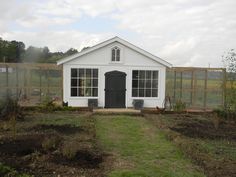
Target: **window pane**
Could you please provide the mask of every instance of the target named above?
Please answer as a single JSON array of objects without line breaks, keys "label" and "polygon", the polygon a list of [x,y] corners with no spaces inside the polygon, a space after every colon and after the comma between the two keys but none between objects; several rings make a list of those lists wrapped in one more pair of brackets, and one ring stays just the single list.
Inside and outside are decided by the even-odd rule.
[{"label": "window pane", "polygon": [[98,78],[98,69],[93,69],[93,78]]},{"label": "window pane", "polygon": [[157,97],[158,95],[158,71],[144,70],[133,70],[132,73],[132,96],[135,97]]},{"label": "window pane", "polygon": [[132,83],[132,88],[138,88],[138,80],[133,80]]},{"label": "window pane", "polygon": [[85,96],[92,96],[91,92],[91,88],[86,88],[85,92]]},{"label": "window pane", "polygon": [[120,50],[118,48],[116,51],[116,61],[120,61]]},{"label": "window pane", "polygon": [[151,79],[151,71],[146,71],[146,79]]},{"label": "window pane", "polygon": [[77,69],[71,69],[71,77],[77,77]]},{"label": "window pane", "polygon": [[84,96],[84,87],[80,87],[82,88],[79,88],[79,96]]},{"label": "window pane", "polygon": [[83,69],[79,69],[79,77],[82,78],[80,77],[85,77],[85,73],[83,72],[86,70]]},{"label": "window pane", "polygon": [[71,88],[71,96],[77,96],[77,88]]},{"label": "window pane", "polygon": [[93,92],[92,96],[98,96],[98,88],[93,88]]},{"label": "window pane", "polygon": [[133,70],[133,79],[138,79],[138,70]]},{"label": "window pane", "polygon": [[71,86],[77,86],[77,79],[71,79]]},{"label": "window pane", "polygon": [[158,90],[156,89],[152,89],[152,97],[157,97],[158,95]]},{"label": "window pane", "polygon": [[152,88],[158,88],[158,80],[153,80],[152,83]]},{"label": "window pane", "polygon": [[144,88],[145,84],[145,80],[139,80],[139,88]]},{"label": "window pane", "polygon": [[144,97],[144,89],[139,89],[139,97]]},{"label": "window pane", "polygon": [[139,79],[145,79],[145,71],[139,71]]},{"label": "window pane", "polygon": [[145,96],[146,97],[151,97],[151,89],[146,89]]},{"label": "window pane", "polygon": [[112,49],[112,61],[115,61],[115,49]]},{"label": "window pane", "polygon": [[151,80],[146,80],[146,88],[151,88]]},{"label": "window pane", "polygon": [[86,69],[86,76],[87,78],[91,78],[92,74],[91,73],[92,70],[90,69]]},{"label": "window pane", "polygon": [[85,87],[86,86],[87,87],[91,87],[91,79],[86,79]]},{"label": "window pane", "polygon": [[81,78],[77,81],[79,81],[78,86],[80,87],[84,87],[85,85],[85,79],[81,79]]},{"label": "window pane", "polygon": [[95,87],[98,87],[98,79],[93,79],[93,85],[91,86]]},{"label": "window pane", "polygon": [[138,97],[138,89],[132,89],[132,97]]},{"label": "window pane", "polygon": [[153,71],[153,79],[158,79],[158,71]]}]

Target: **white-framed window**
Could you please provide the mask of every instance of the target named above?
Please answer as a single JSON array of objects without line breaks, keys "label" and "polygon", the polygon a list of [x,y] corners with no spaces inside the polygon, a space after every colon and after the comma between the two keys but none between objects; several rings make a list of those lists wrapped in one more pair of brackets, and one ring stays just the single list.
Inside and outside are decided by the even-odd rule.
[{"label": "white-framed window", "polygon": [[119,48],[116,46],[112,48],[111,51],[111,61],[114,62],[120,62],[120,55],[121,51],[120,48]]},{"label": "white-framed window", "polygon": [[71,97],[97,97],[98,95],[98,69],[84,68],[71,68]]},{"label": "white-framed window", "polygon": [[132,73],[132,97],[158,97],[158,77],[159,73],[158,70],[133,70]]}]

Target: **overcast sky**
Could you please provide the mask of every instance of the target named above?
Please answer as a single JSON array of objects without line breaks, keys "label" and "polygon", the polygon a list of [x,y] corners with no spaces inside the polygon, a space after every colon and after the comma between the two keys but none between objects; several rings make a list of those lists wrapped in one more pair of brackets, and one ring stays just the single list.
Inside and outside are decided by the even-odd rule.
[{"label": "overcast sky", "polygon": [[16,40],[23,41],[27,46],[31,45],[39,47],[48,46],[51,51],[65,51],[72,47],[79,50],[84,47],[93,45],[115,36],[118,36],[166,60],[176,66],[202,66],[221,67],[223,66],[221,57],[223,53],[232,48],[236,49],[236,0],[133,0],[40,0],[1,0],[0,9],[0,37],[7,40]]}]

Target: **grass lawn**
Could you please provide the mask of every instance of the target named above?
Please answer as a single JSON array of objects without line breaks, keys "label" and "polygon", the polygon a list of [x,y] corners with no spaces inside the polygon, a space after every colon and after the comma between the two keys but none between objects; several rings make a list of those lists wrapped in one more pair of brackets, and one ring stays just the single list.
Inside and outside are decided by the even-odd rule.
[{"label": "grass lawn", "polygon": [[196,166],[192,164],[190,160],[184,156],[178,148],[174,144],[167,140],[162,131],[158,129],[143,117],[123,116],[95,116],[96,120],[96,131],[98,139],[105,151],[107,151],[114,155],[113,167],[107,176],[114,177],[149,177],[162,176],[168,177],[173,176],[178,177],[205,176]]}]

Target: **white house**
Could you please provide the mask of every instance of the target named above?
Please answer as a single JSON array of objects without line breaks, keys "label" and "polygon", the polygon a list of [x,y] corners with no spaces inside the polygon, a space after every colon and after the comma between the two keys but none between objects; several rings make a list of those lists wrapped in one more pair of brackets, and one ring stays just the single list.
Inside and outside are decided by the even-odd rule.
[{"label": "white house", "polygon": [[57,62],[58,65],[63,65],[63,101],[68,103],[69,106],[87,107],[90,99],[96,99],[98,103],[98,107],[107,108],[122,108],[133,107],[133,100],[140,99],[144,101],[144,107],[163,107],[163,103],[165,96],[166,67],[171,67],[171,64],[128,42],[118,37],[114,37],[78,53],[62,59]]}]

